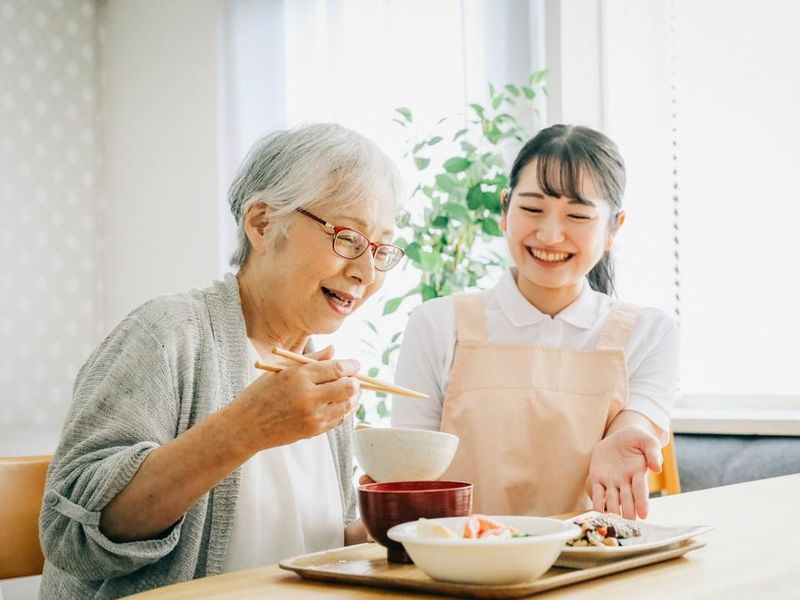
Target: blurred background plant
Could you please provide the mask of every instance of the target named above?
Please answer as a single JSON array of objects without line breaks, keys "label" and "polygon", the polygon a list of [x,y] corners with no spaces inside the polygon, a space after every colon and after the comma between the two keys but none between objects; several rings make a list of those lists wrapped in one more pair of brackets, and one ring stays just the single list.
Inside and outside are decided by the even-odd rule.
[{"label": "blurred background plant", "polygon": [[[397,108],[394,121],[411,133],[405,158],[412,160],[419,178],[406,206],[397,219],[401,237],[395,242],[405,249],[407,258],[404,267],[419,270],[418,283],[400,295],[386,300],[382,312],[385,317],[394,313],[407,302],[423,302],[494,282],[507,264],[498,243],[503,234],[498,226],[501,214],[500,193],[507,185],[511,162],[519,148],[532,134],[537,120],[536,102],[539,96],[546,93],[545,83],[546,71],[538,71],[531,74],[525,84],[489,85],[487,103],[470,103],[463,113],[440,119],[431,131],[421,137],[414,135],[416,127],[412,111],[405,107]],[[380,366],[372,366],[367,373],[375,378],[385,371],[390,381],[396,353],[401,344],[402,330],[386,336],[374,322],[366,321],[370,335],[361,341],[380,359]],[[378,420],[389,418],[390,412],[386,394],[378,393],[374,411]],[[368,421],[366,407],[363,402],[357,413],[358,421]],[[449,157],[434,161],[433,155]]]}]

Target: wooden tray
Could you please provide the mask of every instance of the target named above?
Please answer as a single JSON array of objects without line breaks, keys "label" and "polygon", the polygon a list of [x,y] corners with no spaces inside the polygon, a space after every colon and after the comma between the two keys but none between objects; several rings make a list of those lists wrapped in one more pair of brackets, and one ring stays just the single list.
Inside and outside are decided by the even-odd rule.
[{"label": "wooden tray", "polygon": [[538,579],[525,583],[506,585],[484,585],[453,583],[433,580],[414,565],[388,563],[386,559],[386,548],[374,543],[362,544],[290,558],[279,563],[280,568],[296,572],[302,578],[386,588],[392,588],[472,598],[519,598],[615,573],[680,557],[693,550],[703,547],[705,543],[690,539],[683,542],[647,553],[577,569],[554,567]]}]

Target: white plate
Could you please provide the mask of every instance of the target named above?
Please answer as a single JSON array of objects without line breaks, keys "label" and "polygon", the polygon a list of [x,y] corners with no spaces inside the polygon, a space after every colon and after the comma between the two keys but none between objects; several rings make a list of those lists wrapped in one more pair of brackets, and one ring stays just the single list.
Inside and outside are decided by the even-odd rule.
[{"label": "white plate", "polygon": [[[623,540],[621,546],[589,546],[577,547],[565,546],[555,565],[572,568],[584,568],[592,564],[631,556],[665,548],[710,531],[714,527],[705,525],[675,526],[660,525],[643,521],[627,521],[635,524],[641,531],[641,537]],[[583,518],[600,515],[596,512],[588,512],[565,520],[571,522]]]}]

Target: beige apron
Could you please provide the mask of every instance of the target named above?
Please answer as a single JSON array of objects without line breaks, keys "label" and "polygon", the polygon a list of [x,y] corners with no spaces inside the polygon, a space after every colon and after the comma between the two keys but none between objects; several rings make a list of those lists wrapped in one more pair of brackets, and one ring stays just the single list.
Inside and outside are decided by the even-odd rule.
[{"label": "beige apron", "polygon": [[459,435],[460,443],[455,458],[442,479],[470,481],[475,484],[474,511],[486,514],[552,515],[590,509],[591,502],[585,488],[592,452],[611,422],[628,401],[629,381],[624,350],[640,308],[616,302],[610,311],[594,350],[572,350],[511,343],[494,343],[487,341],[483,295],[470,294],[455,296],[457,343],[443,407],[441,430]]}]

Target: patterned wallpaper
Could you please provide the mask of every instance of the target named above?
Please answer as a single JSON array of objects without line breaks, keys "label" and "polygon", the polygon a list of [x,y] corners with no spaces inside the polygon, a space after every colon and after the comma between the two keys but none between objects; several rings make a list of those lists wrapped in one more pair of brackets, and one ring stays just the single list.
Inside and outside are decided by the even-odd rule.
[{"label": "patterned wallpaper", "polygon": [[99,78],[96,4],[88,0],[0,0],[0,434],[22,427],[58,428],[69,404],[74,376],[103,333],[100,246],[101,206],[98,197]]}]

